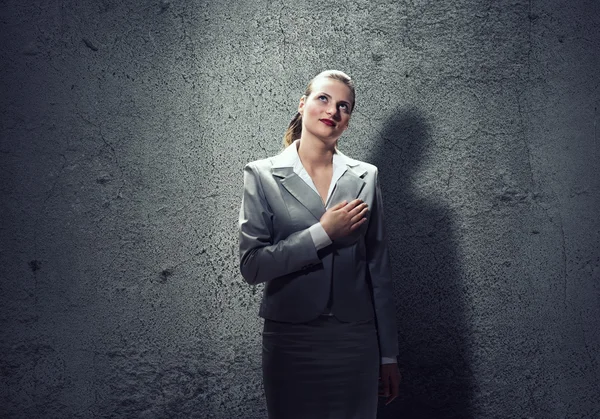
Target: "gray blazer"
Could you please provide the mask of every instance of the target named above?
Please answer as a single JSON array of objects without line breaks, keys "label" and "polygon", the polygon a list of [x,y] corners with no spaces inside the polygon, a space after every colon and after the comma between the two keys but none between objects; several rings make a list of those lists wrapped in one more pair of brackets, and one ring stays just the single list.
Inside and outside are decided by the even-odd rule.
[{"label": "gray blazer", "polygon": [[326,311],[329,298],[332,292],[331,310],[340,321],[364,321],[375,317],[379,339],[381,357],[395,357],[398,353],[397,334],[389,258],[383,221],[382,200],[375,166],[343,156],[348,169],[338,181],[329,202],[331,207],[344,200],[349,202],[358,197],[369,205],[367,221],[350,235],[336,240],[326,248],[317,251],[308,228],[319,221],[326,210],[320,197],[295,173],[285,157],[285,151],[277,156],[248,163],[244,169],[244,190],[239,220],[240,236],[240,269],[243,277],[250,284],[265,283],[259,314],[263,318],[284,322],[298,323],[313,320]]}]

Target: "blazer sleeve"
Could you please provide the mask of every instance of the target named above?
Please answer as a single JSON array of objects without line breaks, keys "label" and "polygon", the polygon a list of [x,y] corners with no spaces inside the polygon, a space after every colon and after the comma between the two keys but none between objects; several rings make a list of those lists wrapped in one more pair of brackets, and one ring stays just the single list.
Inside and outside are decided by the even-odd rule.
[{"label": "blazer sleeve", "polygon": [[239,242],[240,270],[245,281],[252,285],[265,282],[287,274],[306,269],[321,262],[311,235],[309,228],[295,232],[283,239],[276,240],[277,236],[273,226],[273,212],[267,201],[260,177],[260,170],[250,163],[244,167],[244,188],[239,217]]},{"label": "blazer sleeve", "polygon": [[370,210],[371,215],[366,235],[367,262],[373,291],[373,296],[381,356],[395,358],[398,354],[398,341],[396,323],[396,313],[393,295],[393,287],[391,277],[391,270],[384,221],[382,196],[376,170],[375,175],[375,196]]}]

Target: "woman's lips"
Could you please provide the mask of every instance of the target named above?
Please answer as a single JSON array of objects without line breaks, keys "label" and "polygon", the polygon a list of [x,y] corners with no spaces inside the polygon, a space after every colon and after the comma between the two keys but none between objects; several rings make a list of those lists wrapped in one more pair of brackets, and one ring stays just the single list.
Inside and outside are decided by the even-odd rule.
[{"label": "woman's lips", "polygon": [[335,126],[334,122],[330,120],[326,119],[320,119],[320,121],[329,126]]}]

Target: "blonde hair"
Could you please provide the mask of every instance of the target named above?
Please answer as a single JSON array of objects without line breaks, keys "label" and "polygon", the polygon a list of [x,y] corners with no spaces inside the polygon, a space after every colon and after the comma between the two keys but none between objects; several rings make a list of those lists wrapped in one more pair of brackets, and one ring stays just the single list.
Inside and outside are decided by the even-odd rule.
[{"label": "blonde hair", "polygon": [[[320,73],[311,80],[308,85],[304,94],[306,99],[312,92],[312,87],[315,80],[322,77],[328,78],[342,82],[350,89],[352,97],[351,113],[355,105],[355,92],[354,83],[350,77],[342,71],[334,70],[327,70]],[[302,133],[302,115],[298,112],[291,121],[284,135],[283,143],[284,147],[291,145],[295,140],[300,138]]]}]

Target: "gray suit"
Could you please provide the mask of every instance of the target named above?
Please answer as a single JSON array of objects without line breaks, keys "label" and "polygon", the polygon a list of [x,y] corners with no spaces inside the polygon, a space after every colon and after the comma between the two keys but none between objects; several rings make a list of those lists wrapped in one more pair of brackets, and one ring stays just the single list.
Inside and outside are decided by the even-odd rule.
[{"label": "gray suit", "polygon": [[395,357],[398,353],[397,336],[389,259],[383,220],[381,192],[377,180],[377,167],[343,156],[348,169],[339,179],[329,202],[329,206],[359,198],[369,205],[367,221],[350,235],[336,240],[326,248],[317,251],[308,227],[318,222],[326,210],[319,196],[293,171],[284,152],[277,156],[249,163],[244,167],[244,193],[240,213],[240,270],[245,280],[251,284],[265,283],[259,315],[264,318],[281,322],[300,323],[315,319],[329,308],[339,320],[350,322],[369,320],[375,316],[381,357]]}]

